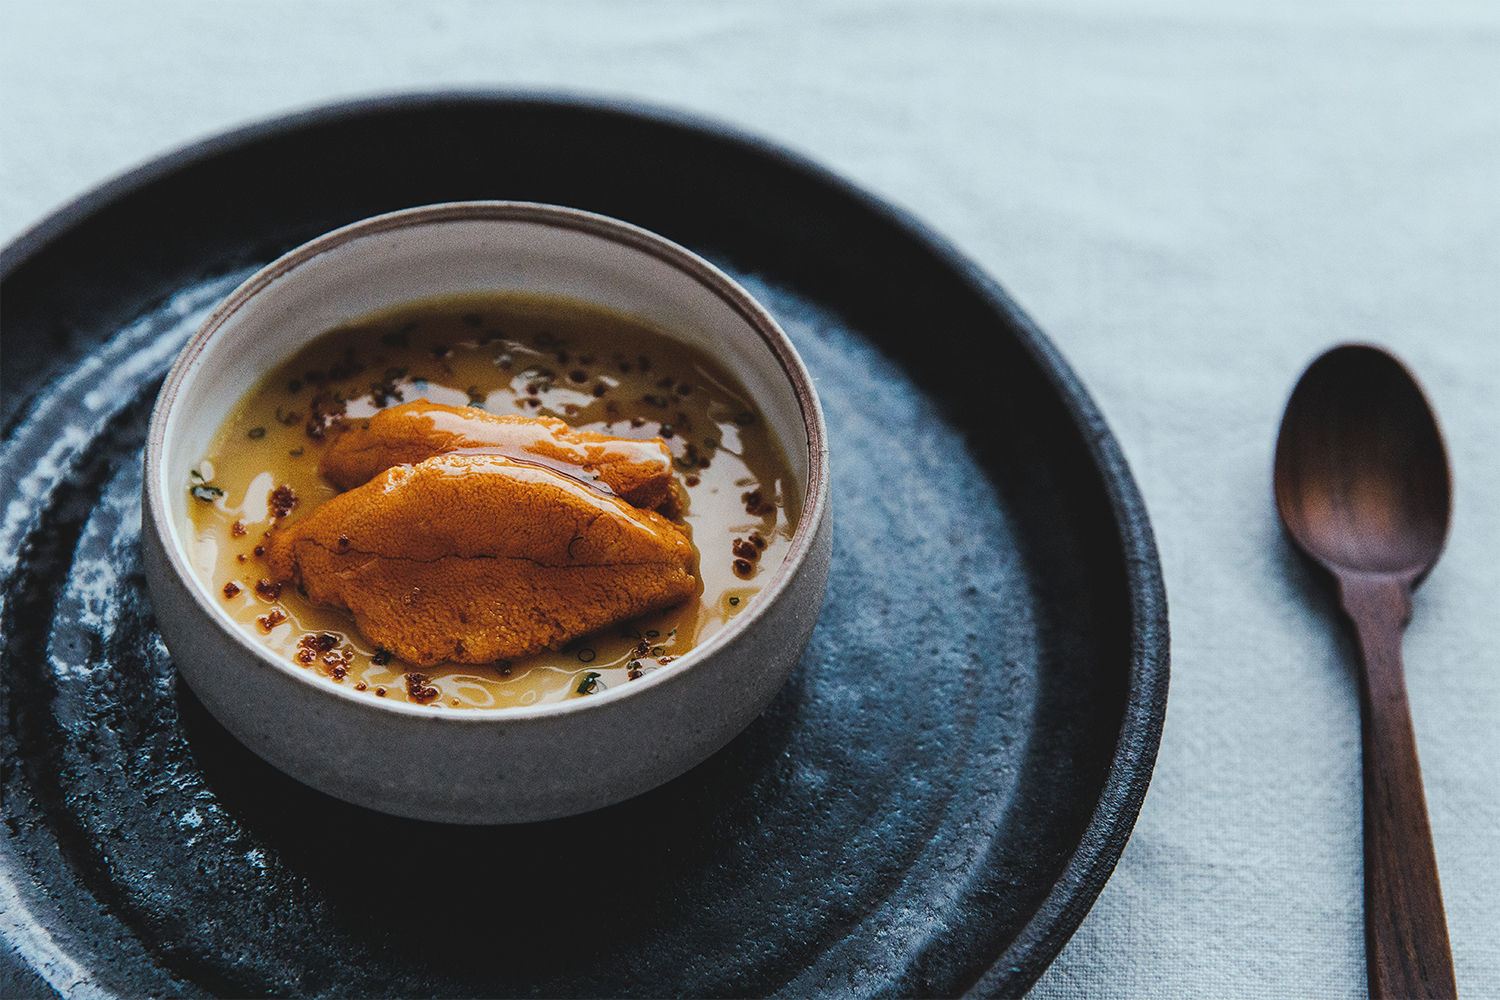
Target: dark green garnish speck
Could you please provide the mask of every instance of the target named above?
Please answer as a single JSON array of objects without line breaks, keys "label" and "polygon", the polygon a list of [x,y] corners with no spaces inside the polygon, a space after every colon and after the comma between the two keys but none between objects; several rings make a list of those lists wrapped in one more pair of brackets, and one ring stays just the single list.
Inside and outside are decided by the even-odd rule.
[{"label": "dark green garnish speck", "polygon": [[595,651],[591,648],[586,647],[578,650],[577,657],[581,662],[592,662],[596,657]]},{"label": "dark green garnish speck", "polygon": [[202,501],[211,503],[225,494],[223,490],[212,486],[198,485],[191,488],[191,494]]},{"label": "dark green garnish speck", "polygon": [[586,674],[577,688],[577,693],[582,694],[592,694],[599,688],[598,679],[601,675],[599,673],[590,671]]},{"label": "dark green garnish speck", "polygon": [[260,439],[264,437],[266,432],[264,427],[254,427],[248,433],[248,437],[251,439]]},{"label": "dark green garnish speck", "polygon": [[728,600],[731,606],[737,606],[740,601],[739,597],[732,597]]}]

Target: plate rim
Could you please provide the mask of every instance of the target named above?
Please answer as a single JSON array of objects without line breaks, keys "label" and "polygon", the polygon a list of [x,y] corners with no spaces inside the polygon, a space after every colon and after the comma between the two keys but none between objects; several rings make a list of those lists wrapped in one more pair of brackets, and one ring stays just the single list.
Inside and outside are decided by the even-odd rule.
[{"label": "plate rim", "polygon": [[[1079,927],[1111,875],[1132,832],[1152,776],[1164,724],[1170,673],[1170,647],[1165,584],[1147,508],[1118,442],[1084,384],[1054,344],[993,277],[948,240],[909,212],[876,196],[805,155],[758,134],[700,114],[643,101],[558,90],[522,88],[441,88],[392,92],[307,106],[202,137],[131,167],[66,202],[23,231],[0,251],[0,281],[5,281],[52,244],[111,205],[181,169],[278,136],[371,114],[492,104],[602,113],[693,132],[754,154],[817,183],[900,231],[959,279],[991,310],[1007,320],[1076,428],[1101,481],[1119,542],[1130,614],[1127,696],[1109,770],[1083,833],[1042,902],[965,995],[988,996],[1010,984],[1034,985]],[[22,903],[22,912],[50,942],[44,925]],[[0,839],[7,862],[0,870],[12,867],[9,833]],[[8,946],[14,944],[11,928],[0,928]]]}]

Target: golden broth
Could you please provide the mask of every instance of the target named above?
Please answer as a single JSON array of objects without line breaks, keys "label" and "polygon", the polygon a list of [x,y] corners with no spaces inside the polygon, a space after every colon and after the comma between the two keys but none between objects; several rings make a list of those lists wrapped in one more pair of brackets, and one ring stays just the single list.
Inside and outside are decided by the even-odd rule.
[{"label": "golden broth", "polygon": [[[270,374],[232,410],[189,484],[193,566],[239,626],[289,661],[372,696],[456,708],[499,708],[540,704],[597,693],[657,670],[706,640],[749,604],[764,577],[783,559],[800,512],[784,454],[737,381],[707,356],[623,314],[576,301],[537,295],[489,294],[430,300],[389,310],[327,332]],[[374,646],[358,632],[348,611],[313,604],[293,586],[272,587],[263,548],[289,493],[297,502],[279,523],[292,524],[338,492],[316,469],[340,422],[364,419],[384,407],[425,398],[436,403],[562,419],[576,428],[631,438],[663,437],[672,453],[682,512],[698,554],[699,594],[685,603],[610,627],[548,652],[506,664],[413,666]]]}]

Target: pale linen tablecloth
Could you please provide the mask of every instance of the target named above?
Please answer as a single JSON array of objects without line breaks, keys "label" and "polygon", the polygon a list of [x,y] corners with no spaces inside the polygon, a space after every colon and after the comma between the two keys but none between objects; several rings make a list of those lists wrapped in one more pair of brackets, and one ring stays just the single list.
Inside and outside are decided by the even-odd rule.
[{"label": "pale linen tablecloth", "polygon": [[1358,720],[1350,650],[1326,596],[1282,540],[1270,501],[1269,470],[1279,411],[1302,365],[1335,341],[1364,338],[1393,346],[1419,374],[1441,416],[1457,479],[1449,551],[1420,592],[1406,646],[1409,686],[1461,992],[1471,997],[1500,995],[1500,655],[1500,4],[958,3],[826,4],[150,3],[0,2],[0,243],[72,197],[149,157],[233,125],[338,98],[415,88],[509,85],[628,97],[716,116],[807,154],[930,223],[996,276],[1054,339],[1092,391],[1122,444],[1152,513],[1171,602],[1173,681],[1157,773],[1120,866],[1078,933],[1031,994],[1036,997],[1350,997],[1364,995]]}]

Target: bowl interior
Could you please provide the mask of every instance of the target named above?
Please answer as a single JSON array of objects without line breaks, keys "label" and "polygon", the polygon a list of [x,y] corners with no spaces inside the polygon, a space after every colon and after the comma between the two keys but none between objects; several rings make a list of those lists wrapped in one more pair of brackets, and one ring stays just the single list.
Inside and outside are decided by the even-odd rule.
[{"label": "bowl interior", "polygon": [[[488,291],[515,291],[558,295],[602,305],[644,319],[668,336],[703,350],[735,375],[768,421],[786,454],[805,521],[820,418],[802,364],[771,318],[728,277],[686,250],[627,224],[570,209],[512,203],[464,203],[409,210],[367,220],[317,239],[267,267],[225,300],[188,345],[166,385],[150,448],[156,450],[156,500],[169,513],[169,545],[183,567],[191,565],[185,538],[190,530],[187,482],[231,409],[271,370],[321,332],[383,309],[436,296]],[[195,573],[188,583],[233,632],[234,628]]]}]

